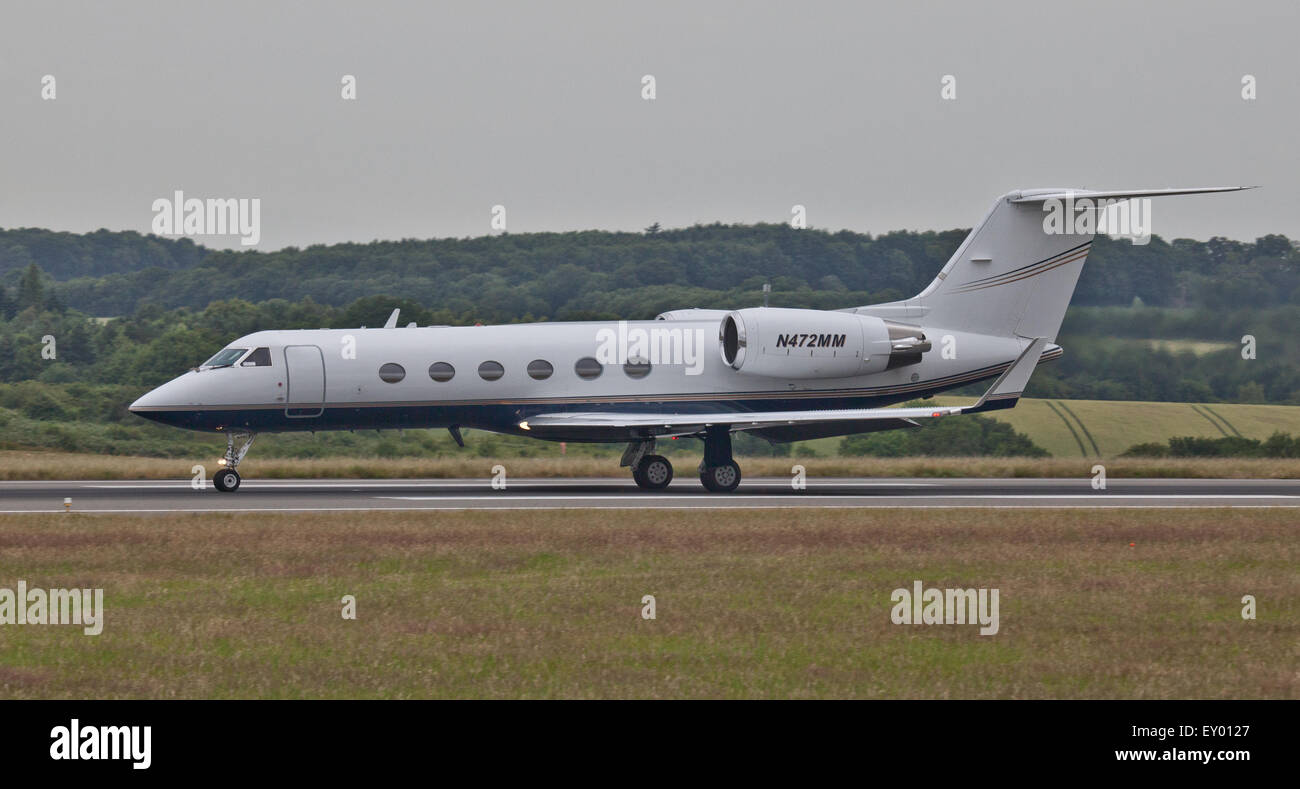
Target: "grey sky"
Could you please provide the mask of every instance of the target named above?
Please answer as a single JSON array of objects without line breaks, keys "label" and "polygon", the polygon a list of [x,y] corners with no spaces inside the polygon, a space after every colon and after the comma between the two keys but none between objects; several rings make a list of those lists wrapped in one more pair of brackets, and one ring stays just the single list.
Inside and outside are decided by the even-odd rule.
[{"label": "grey sky", "polygon": [[[152,201],[182,188],[189,197],[261,197],[263,249],[340,241],[486,234],[493,204],[505,205],[511,232],[789,220],[792,204],[804,204],[811,226],[874,232],[971,226],[995,196],[1012,188],[1046,186],[1105,188],[1261,184],[1266,188],[1240,194],[1169,198],[1155,202],[1153,231],[1167,237],[1300,235],[1300,56],[1294,42],[1300,8],[1294,1],[1117,3],[812,3],[481,2],[449,3],[312,2],[6,3],[0,24],[0,227],[150,229]],[[358,100],[339,98],[343,74],[357,75]],[[940,100],[942,75],[956,76],[957,100]],[[39,98],[44,74],[57,77],[57,100]],[[1258,79],[1258,100],[1240,98],[1245,73]],[[657,78],[657,100],[640,98],[645,73]],[[199,239],[213,246],[239,246],[235,237]]]}]

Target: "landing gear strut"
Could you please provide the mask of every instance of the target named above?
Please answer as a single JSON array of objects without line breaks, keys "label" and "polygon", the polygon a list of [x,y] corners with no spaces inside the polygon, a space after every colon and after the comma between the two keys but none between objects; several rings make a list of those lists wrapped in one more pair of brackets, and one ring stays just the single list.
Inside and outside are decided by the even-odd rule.
[{"label": "landing gear strut", "polygon": [[[228,447],[223,460],[223,467],[214,475],[213,480],[214,487],[221,492],[234,492],[240,487],[241,478],[236,469],[249,450],[255,438],[255,434],[249,433],[227,433]],[[236,449],[237,434],[242,440],[241,445]]]},{"label": "landing gear strut", "polygon": [[705,444],[704,457],[699,469],[700,479],[705,488],[712,492],[731,492],[737,488],[741,480],[741,470],[732,457],[730,426],[724,425],[713,425],[706,428],[704,439]]},{"label": "landing gear strut", "polygon": [[654,447],[654,438],[631,442],[625,451],[621,466],[631,466],[634,480],[641,489],[658,490],[666,488],[673,478],[673,468],[668,459],[662,456],[650,453]]}]

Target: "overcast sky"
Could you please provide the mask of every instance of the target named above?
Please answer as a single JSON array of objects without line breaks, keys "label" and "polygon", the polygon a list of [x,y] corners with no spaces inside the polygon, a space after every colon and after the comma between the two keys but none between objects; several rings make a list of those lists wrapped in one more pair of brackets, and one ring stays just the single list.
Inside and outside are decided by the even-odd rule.
[{"label": "overcast sky", "polygon": [[[1168,237],[1251,239],[1272,232],[1300,239],[1300,52],[1297,2],[958,2],[948,3],[682,2],[170,2],[5,3],[0,21],[0,227],[35,226],[79,232],[102,228],[150,231],[153,201],[181,188],[187,196],[261,198],[261,250],[338,241],[480,235],[490,232],[491,207],[503,204],[510,232],[640,228],[714,222],[788,221],[794,204],[805,205],[810,226],[871,232],[970,227],[1005,190],[1043,186],[1106,188],[1262,184],[1252,193],[1165,198],[1154,204],[1153,232]],[[340,98],[345,73],[357,77],[357,100]],[[1258,99],[1242,100],[1242,77],[1255,76]],[[942,76],[955,76],[956,100],[941,99]],[[55,76],[57,99],[42,100],[42,77]],[[642,76],[655,76],[656,99],[642,99]],[[237,237],[199,238],[212,246],[238,247]]]}]

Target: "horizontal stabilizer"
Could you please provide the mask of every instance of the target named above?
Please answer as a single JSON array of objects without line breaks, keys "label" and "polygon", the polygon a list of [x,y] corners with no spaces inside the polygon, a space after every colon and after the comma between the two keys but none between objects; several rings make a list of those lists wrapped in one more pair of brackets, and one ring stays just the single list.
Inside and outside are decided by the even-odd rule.
[{"label": "horizontal stabilizer", "polygon": [[1256,186],[1230,186],[1224,187],[1180,188],[1107,191],[1077,190],[1028,190],[1021,192],[1019,196],[1010,198],[1012,203],[1034,203],[1071,198],[1075,200],[1086,198],[1094,200],[1105,199],[1117,200],[1135,198],[1239,191],[1256,188]]}]

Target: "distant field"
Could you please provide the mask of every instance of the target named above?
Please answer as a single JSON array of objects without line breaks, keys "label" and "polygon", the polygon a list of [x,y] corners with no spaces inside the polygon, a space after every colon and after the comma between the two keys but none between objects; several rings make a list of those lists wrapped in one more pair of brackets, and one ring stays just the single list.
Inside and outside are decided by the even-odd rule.
[{"label": "distant field", "polygon": [[[1300,554],[1292,513],[1273,510],[1085,511],[713,511],[706,520],[693,513],[627,511],[612,525],[606,513],[587,511],[266,515],[108,516],[0,516],[0,586],[104,588],[103,634],[91,637],[72,626],[5,625],[0,631],[0,698],[740,698],[1300,698],[1294,650],[1300,639]],[[998,588],[999,633],[987,637],[968,625],[896,625],[890,622],[891,592],[918,581],[929,587]],[[1258,620],[1240,618],[1243,594],[1257,596]],[[341,596],[356,596],[357,619],[341,619]],[[656,596],[656,620],[641,619],[642,596]]]},{"label": "distant field", "polygon": [[[353,478],[365,479],[490,478],[493,465],[503,464],[511,477],[631,477],[628,469],[618,467],[618,457],[519,458],[515,457],[488,458],[468,454],[461,458],[335,458],[313,459],[257,458],[254,453],[239,468],[246,479]],[[1089,478],[1097,459],[1073,458],[988,458],[740,457],[744,476],[789,476],[795,463],[803,466],[811,477],[910,477]],[[190,479],[194,465],[204,464],[209,480],[218,468],[215,457],[156,458],[45,452],[0,451],[0,480],[83,479]],[[1113,458],[1103,461],[1109,478],[1300,478],[1300,459],[1159,459]],[[699,452],[684,451],[671,454],[677,476],[686,479],[695,474]]]},{"label": "distant field", "polygon": [[1143,341],[1147,346],[1157,350],[1167,351],[1171,353],[1178,353],[1189,351],[1199,356],[1232,348],[1241,347],[1231,342],[1220,342],[1185,339],[1150,339]]},{"label": "distant field", "polygon": [[[1027,434],[1038,445],[1059,458],[1112,457],[1139,443],[1151,442],[1162,443],[1175,436],[1201,436],[1213,438],[1234,435],[1263,440],[1277,430],[1300,436],[1300,407],[1272,405],[1207,404],[1116,401],[1022,399],[1014,409],[992,412],[985,415],[1008,423],[1016,430]],[[937,396],[934,401],[941,404],[960,404],[970,399]]]}]

